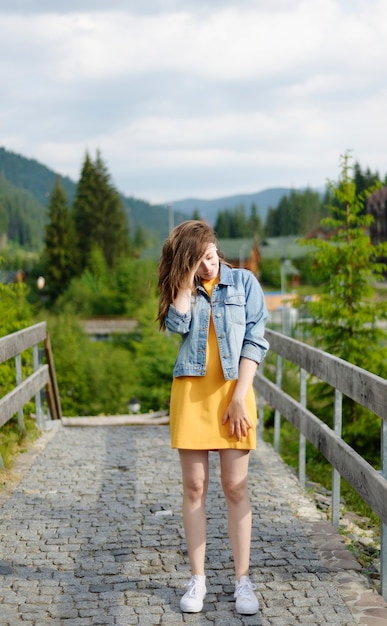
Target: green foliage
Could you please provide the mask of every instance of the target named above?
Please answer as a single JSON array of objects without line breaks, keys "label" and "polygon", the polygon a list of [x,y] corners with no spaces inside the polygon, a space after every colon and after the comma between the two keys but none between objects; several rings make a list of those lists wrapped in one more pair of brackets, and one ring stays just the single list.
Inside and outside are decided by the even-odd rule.
[{"label": "green foliage", "polygon": [[125,413],[128,396],[129,381],[133,371],[132,359],[125,349],[118,347],[113,348],[109,342],[93,342],[83,332],[76,317],[68,313],[64,313],[58,316],[47,318],[55,362],[57,380],[60,393],[62,411],[65,416],[84,415],[113,414]]},{"label": "green foliage", "polygon": [[[28,159],[5,149],[0,147],[0,172],[14,187],[28,190],[42,206],[46,206],[48,197],[57,177],[57,174],[45,166],[33,159]],[[62,177],[62,183],[68,197],[72,202],[76,185],[67,177]]]},{"label": "green foliage", "polygon": [[139,252],[147,246],[148,240],[147,232],[145,228],[140,224],[138,224],[135,230],[134,236],[133,239],[133,245],[136,252],[137,253]]},{"label": "green foliage", "polygon": [[155,295],[157,286],[156,267],[155,262],[121,257],[112,270],[108,267],[102,252],[99,248],[93,248],[89,258],[89,268],[85,270],[81,276],[73,279],[67,291],[58,300],[54,310],[59,311],[65,309],[83,317],[100,316],[111,316],[118,315],[136,317],[139,310],[149,298]]},{"label": "green foliage", "polygon": [[[19,331],[32,323],[31,311],[26,299],[26,288],[24,284],[6,285],[0,284],[0,337]],[[19,431],[17,419],[12,419],[0,429],[0,450],[5,466],[8,467],[14,457],[21,449],[25,436],[29,431],[32,438],[33,425],[27,423],[28,406],[25,406],[25,425],[28,430]],[[12,359],[0,364],[0,397],[4,396],[14,388],[16,381],[15,361]],[[22,358],[22,366],[24,374],[30,374],[32,370],[32,351],[24,351]]]},{"label": "green foliage", "polygon": [[109,267],[113,267],[116,261],[121,257],[127,254],[129,247],[129,234],[127,220],[119,194],[113,186],[110,180],[110,176],[99,152],[98,153],[94,163],[86,153],[86,155],[73,206],[73,213],[78,239],[78,246],[80,261],[78,273],[82,273],[88,265],[90,255],[94,247],[98,247],[102,252]]},{"label": "green foliage", "polygon": [[250,211],[250,216],[246,217],[246,211],[244,205],[241,205],[233,210],[227,209],[223,211],[219,211],[217,217],[214,228],[219,239],[229,238],[233,239],[246,237],[257,236],[261,235],[263,229],[262,222],[255,204],[252,204]]},{"label": "green foliage", "polygon": [[148,301],[139,314],[139,322],[135,334],[114,337],[110,342],[93,342],[83,332],[77,318],[72,313],[66,312],[60,315],[49,317],[48,322],[55,361],[56,372],[63,414],[69,416],[79,415],[124,414],[129,410],[127,406],[129,398],[134,396],[139,398],[143,412],[154,410],[165,409],[168,405],[173,366],[177,351],[177,337],[164,336],[158,330],[154,320],[157,308],[155,299]]},{"label": "green foliage", "polygon": [[46,280],[46,284],[51,302],[55,301],[59,295],[65,292],[69,284],[71,279],[77,271],[79,254],[75,226],[67,202],[66,196],[60,180],[57,179],[50,198],[49,209],[49,222],[46,227],[45,234],[45,250],[43,255],[45,267],[44,273]]},{"label": "green foliage", "polygon": [[63,414],[68,416],[79,415],[90,415],[124,413],[125,409],[126,394],[125,387],[131,374],[132,368],[129,356],[123,349],[112,349],[110,343],[92,342],[83,332],[77,320],[73,315],[65,313],[60,316],[49,318],[48,322],[55,361],[56,372]]},{"label": "green foliage", "polygon": [[265,236],[270,237],[305,234],[315,229],[326,213],[324,206],[318,193],[309,189],[301,192],[294,191],[288,196],[283,196],[277,207],[269,209],[265,225]]},{"label": "green foliage", "polygon": [[[359,163],[355,163],[353,169],[353,180],[359,200],[365,200],[368,195],[368,190],[371,188],[378,187],[381,182],[380,177],[378,172],[372,173],[368,167],[363,173]],[[366,209],[366,203],[363,201],[360,213],[365,213]],[[386,177],[386,183],[387,181],[387,175]]]},{"label": "green foliage", "polygon": [[[4,285],[0,282],[0,337],[5,336],[18,331],[28,326],[32,323],[32,317],[31,310],[26,298],[26,288],[24,284]],[[14,387],[16,375],[14,359],[10,360],[0,364],[0,398],[7,393]],[[23,353],[22,365],[27,368],[31,368],[32,360],[32,353],[28,351]]]},{"label": "green foliage", "polygon": [[6,469],[10,468],[16,457],[21,453],[25,452],[29,444],[38,438],[40,434],[39,430],[36,426],[35,420],[26,415],[24,419],[25,429],[24,433],[21,433],[18,426],[17,418],[13,418],[6,423],[0,430],[0,453]]},{"label": "green foliage", "polygon": [[155,322],[157,311],[157,301],[148,301],[147,306],[143,308],[139,317],[139,332],[136,340],[132,345],[136,367],[136,384],[133,395],[141,400],[142,410],[165,409],[169,407],[169,399],[174,363],[176,358],[179,342],[179,338],[175,335],[161,333],[156,327]]},{"label": "green foliage", "polygon": [[[368,230],[373,218],[363,213],[365,198],[375,190],[374,186],[358,195],[349,163],[349,155],[345,154],[342,160],[341,176],[337,184],[331,184],[333,203],[330,207],[330,216],[323,220],[323,225],[331,231],[330,241],[316,239],[304,241],[304,245],[313,246],[316,274],[323,290],[318,300],[309,306],[313,321],[312,333],[319,348],[323,349],[371,372],[386,378],[387,366],[385,357],[386,335],[379,324],[380,320],[387,319],[387,302],[376,302],[373,284],[381,279],[386,266],[378,260],[387,254],[387,243],[372,246]],[[343,400],[343,434],[347,441],[363,454],[374,454],[379,445],[380,419],[348,399]],[[321,412],[326,419],[326,412],[333,405],[331,396]],[[321,402],[321,389],[316,389]]]},{"label": "green foliage", "polygon": [[[2,203],[0,190],[0,237],[4,231],[8,237],[8,241],[13,241],[8,231],[8,216],[11,210],[14,217],[14,229],[16,233],[22,233],[24,244],[30,246],[30,239],[32,249],[41,251],[43,244],[43,236],[47,215],[47,204],[58,174],[52,170],[36,161],[0,148],[0,188],[5,187],[7,196],[7,207]],[[146,201],[120,195],[120,199],[131,230],[135,232],[138,227],[146,230],[147,238],[164,240],[168,234],[168,210],[166,206],[154,206]],[[76,190],[76,183],[67,177],[61,176],[61,182],[70,205],[72,206]],[[182,212],[174,211],[176,224],[187,218]]]},{"label": "green foliage", "polygon": [[341,178],[337,185],[332,185],[332,190],[337,204],[330,207],[331,215],[322,221],[323,225],[329,228],[332,234],[329,241],[317,239],[303,241],[304,245],[314,247],[315,268],[320,284],[324,285],[324,291],[317,302],[311,304],[310,309],[314,319],[313,333],[317,339],[320,347],[370,371],[380,374],[380,367],[385,360],[380,346],[387,336],[378,326],[378,321],[387,318],[387,303],[375,303],[373,282],[383,279],[383,271],[387,268],[378,259],[387,253],[387,242],[373,247],[368,233],[368,229],[373,219],[371,215],[362,215],[364,196],[374,192],[374,187],[360,194],[356,194],[356,186],[350,174],[349,157],[344,155]]},{"label": "green foliage", "polygon": [[15,187],[8,181],[1,176],[1,169],[0,172],[0,235],[5,234],[7,241],[17,244],[31,250],[38,249],[41,244],[42,233],[45,221],[45,212],[42,205],[35,199],[31,193],[26,190]]},{"label": "green foliage", "polygon": [[263,259],[260,266],[260,280],[265,286],[269,286],[273,288],[279,289],[281,286],[281,262],[279,258],[275,258],[273,259]]},{"label": "green foliage", "polygon": [[[307,441],[306,444],[306,473],[308,481],[321,485],[330,492],[332,488],[332,467],[320,453]],[[296,470],[298,470],[299,432],[287,420],[282,420],[281,429],[280,454],[285,463]],[[341,479],[341,499],[344,501],[346,508],[356,513],[369,519],[371,525],[378,529],[380,526],[380,521],[378,517],[350,485],[343,479]],[[272,444],[274,439],[273,416],[273,411],[266,416],[265,422],[264,435],[264,441]]]},{"label": "green foliage", "polygon": [[0,282],[0,336],[4,336],[17,331],[31,324],[32,315],[31,310],[26,297],[27,293],[25,284],[19,284],[5,285]]}]

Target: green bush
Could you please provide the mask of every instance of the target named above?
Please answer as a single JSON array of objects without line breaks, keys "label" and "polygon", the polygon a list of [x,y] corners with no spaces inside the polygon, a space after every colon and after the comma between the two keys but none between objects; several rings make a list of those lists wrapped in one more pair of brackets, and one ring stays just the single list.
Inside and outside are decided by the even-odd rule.
[{"label": "green bush", "polygon": [[177,350],[178,339],[160,333],[155,322],[156,312],[156,300],[150,300],[145,307],[138,312],[138,326],[133,334],[114,336],[111,341],[103,342],[92,341],[82,330],[78,318],[68,311],[58,316],[50,316],[48,320],[63,415],[67,416],[84,415],[101,415],[126,414],[128,410],[128,401],[132,396],[140,399],[142,412],[166,409],[168,405],[173,366]]},{"label": "green bush", "polygon": [[110,270],[97,259],[98,253],[96,252],[94,258],[95,262],[78,277],[72,280],[68,289],[58,300],[54,310],[59,312],[64,309],[71,310],[74,314],[85,317],[100,316],[127,316],[136,317],[138,311],[148,299],[154,297],[156,290],[156,280],[155,263],[131,258],[121,258],[114,269]]}]

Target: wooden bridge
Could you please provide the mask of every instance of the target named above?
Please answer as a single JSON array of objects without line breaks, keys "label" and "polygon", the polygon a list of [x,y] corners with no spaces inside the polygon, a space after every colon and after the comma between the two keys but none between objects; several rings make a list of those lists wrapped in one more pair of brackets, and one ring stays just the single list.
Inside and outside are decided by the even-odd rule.
[{"label": "wooden bridge", "polygon": [[[305,486],[305,445],[307,440],[322,453],[332,466],[333,477],[332,500],[332,524],[339,527],[340,477],[344,478],[379,517],[381,524],[381,596],[387,600],[387,381],[338,358],[274,331],[267,329],[267,338],[276,357],[275,383],[265,375],[265,369],[260,369],[255,378],[255,386],[258,393],[259,427],[259,439],[263,437],[263,413],[265,405],[269,405],[275,409],[274,449],[277,453],[280,447],[281,419],[286,418],[299,432],[299,482]],[[46,324],[43,322],[0,339],[0,363],[15,358],[16,384],[13,390],[0,399],[0,428],[17,413],[20,430],[24,429],[23,406],[34,398],[37,424],[44,432],[48,420],[61,420],[64,425],[70,421],[61,414],[60,397],[55,375],[54,361]],[[381,438],[381,470],[376,470],[343,440],[341,434],[341,412],[343,394],[368,409],[380,418]],[[334,412],[334,428],[330,428],[307,408],[307,374],[330,385],[335,389]],[[289,361],[299,368],[299,400],[294,399],[282,389],[283,361]],[[22,353],[33,348],[33,372],[27,376],[22,373]],[[151,423],[166,423],[166,414],[147,416]],[[110,425],[122,423],[125,418],[118,416],[105,419]],[[41,393],[45,389],[48,410],[44,410]],[[83,422],[93,418],[82,418]]]}]

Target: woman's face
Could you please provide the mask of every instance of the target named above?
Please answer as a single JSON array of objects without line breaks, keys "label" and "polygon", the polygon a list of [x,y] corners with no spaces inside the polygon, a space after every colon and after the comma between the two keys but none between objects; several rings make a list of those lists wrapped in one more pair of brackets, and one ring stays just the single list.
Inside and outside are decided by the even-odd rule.
[{"label": "woman's face", "polygon": [[214,278],[218,275],[219,271],[219,258],[217,253],[217,249],[214,243],[210,243],[206,248],[205,252],[202,258],[201,262],[197,271],[197,276],[202,280],[210,280]]}]

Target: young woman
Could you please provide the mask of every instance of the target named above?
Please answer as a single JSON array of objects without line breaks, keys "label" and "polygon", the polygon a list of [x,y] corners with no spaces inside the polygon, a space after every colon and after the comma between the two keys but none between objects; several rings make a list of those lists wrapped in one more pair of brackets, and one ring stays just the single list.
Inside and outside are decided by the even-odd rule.
[{"label": "young woman", "polygon": [[236,578],[235,585],[236,612],[243,614],[255,614],[258,609],[258,600],[249,577],[249,567],[252,517],[248,487],[248,470],[249,450],[256,448],[255,430],[257,418],[255,397],[252,384],[257,366],[264,358],[269,346],[263,335],[267,314],[261,287],[251,271],[232,268],[220,258],[215,233],[207,223],[193,220],[182,223],[173,229],[163,247],[159,268],[159,290],[160,294],[158,318],[161,329],[181,334],[182,339],[173,374],[170,408],[171,445],[179,450],[183,484],[183,521],[192,576],[180,604],[182,612],[201,612],[206,593],[205,572],[206,524],[205,503],[209,478],[208,452],[219,450],[222,486],[227,504],[229,536],[233,554]]}]

